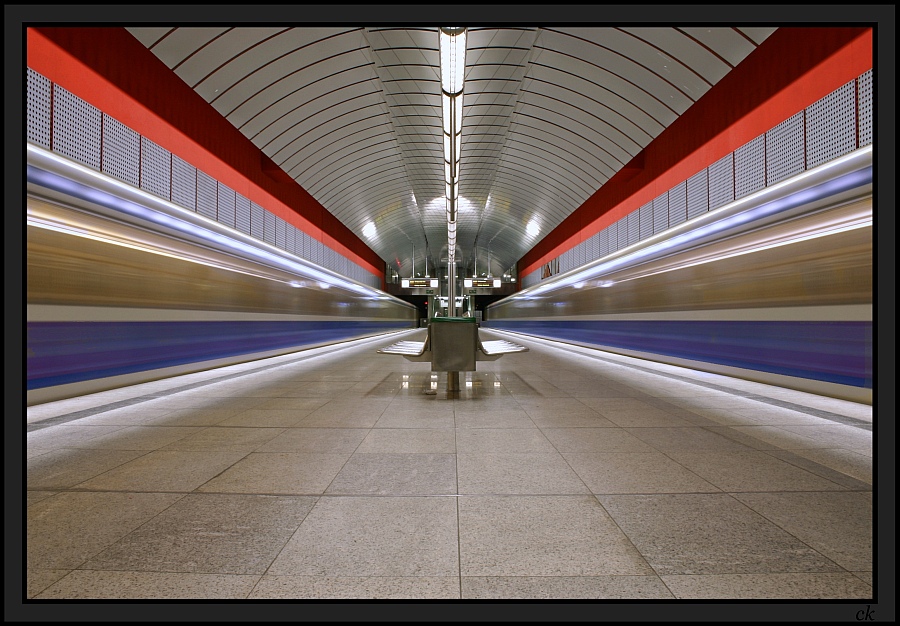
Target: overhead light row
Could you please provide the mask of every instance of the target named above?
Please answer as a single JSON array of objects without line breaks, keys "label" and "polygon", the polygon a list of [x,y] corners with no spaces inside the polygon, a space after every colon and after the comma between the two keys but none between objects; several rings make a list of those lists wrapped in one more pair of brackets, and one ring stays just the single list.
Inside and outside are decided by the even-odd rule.
[{"label": "overhead light row", "polygon": [[466,27],[441,27],[439,39],[441,66],[443,150],[444,160],[446,206],[448,229],[448,257],[451,265],[455,262],[457,205],[459,185],[459,163],[460,159],[463,97],[466,48]]}]

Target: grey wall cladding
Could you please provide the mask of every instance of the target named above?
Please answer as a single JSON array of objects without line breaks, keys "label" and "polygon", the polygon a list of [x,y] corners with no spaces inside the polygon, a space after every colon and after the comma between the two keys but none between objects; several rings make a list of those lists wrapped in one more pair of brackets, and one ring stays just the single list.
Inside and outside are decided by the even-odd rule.
[{"label": "grey wall cladding", "polygon": [[691,219],[709,211],[709,194],[708,173],[707,169],[703,169],[683,183],[686,187],[686,219]]},{"label": "grey wall cladding", "polygon": [[709,209],[713,210],[734,201],[734,183],[733,152],[717,161],[708,167],[709,185]]},{"label": "grey wall cladding", "polygon": [[806,109],[807,146],[806,167],[811,168],[856,149],[857,145],[856,112],[856,81],[851,81]]},{"label": "grey wall cladding", "polygon": [[51,149],[51,96],[52,84],[48,79],[28,68],[27,75],[27,140],[48,149]]},{"label": "grey wall cladding", "polygon": [[247,234],[251,234],[251,202],[240,194],[236,194],[235,199],[235,228],[241,232]]},{"label": "grey wall cladding", "polygon": [[53,107],[52,146],[54,151],[100,171],[101,159],[102,112],[54,83],[53,88]]},{"label": "grey wall cladding", "polygon": [[150,140],[141,137],[141,178],[140,187],[149,192],[166,199],[170,199],[171,189],[170,175],[172,167],[172,158],[171,153]]},{"label": "grey wall cladding", "polygon": [[197,188],[197,171],[195,167],[186,162],[176,155],[172,156],[172,182],[171,199],[173,203],[188,209],[192,211],[196,211]]},{"label": "grey wall cladding", "polygon": [[224,224],[232,228],[236,228],[236,195],[235,191],[218,181],[217,196],[218,212],[217,219],[220,223]]},{"label": "grey wall cladding", "polygon": [[264,241],[265,227],[265,220],[266,210],[258,204],[251,202],[251,236],[261,241]]},{"label": "grey wall cladding", "polygon": [[668,194],[666,193],[654,200],[653,202],[646,204],[639,209],[639,238],[642,240],[651,236],[654,234],[654,226],[655,208],[656,204],[665,205],[667,210],[668,200]]},{"label": "grey wall cladding", "polygon": [[217,220],[217,208],[218,182],[204,172],[197,170],[197,212],[206,217],[213,220]]},{"label": "grey wall cladding", "polygon": [[738,148],[734,153],[734,166],[735,174],[734,191],[735,199],[743,197],[765,187],[766,183],[766,140],[765,135],[760,135],[746,144]]},{"label": "grey wall cladding", "polygon": [[134,186],[138,186],[140,181],[141,149],[141,136],[136,132],[109,116],[103,116],[103,137],[102,170],[105,174],[126,182]]},{"label": "grey wall cladding", "polygon": [[263,237],[264,241],[274,246],[276,242],[276,224],[277,220],[275,215],[271,212],[265,211],[263,216],[264,218],[264,230]]},{"label": "grey wall cladding", "polygon": [[858,143],[860,147],[870,145],[873,140],[872,90],[873,82],[872,71],[870,70],[858,78],[858,95],[857,97],[859,134]]},{"label": "grey wall cladding", "polygon": [[804,113],[801,111],[778,125],[766,133],[767,184],[771,185],[805,170],[805,152]]}]

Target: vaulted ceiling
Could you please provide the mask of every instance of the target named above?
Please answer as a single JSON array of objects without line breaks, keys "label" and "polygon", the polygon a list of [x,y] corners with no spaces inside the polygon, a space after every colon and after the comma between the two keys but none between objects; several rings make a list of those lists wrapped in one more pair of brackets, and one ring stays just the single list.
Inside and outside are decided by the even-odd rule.
[{"label": "vaulted ceiling", "polygon": [[[407,28],[277,27],[132,27],[129,31],[308,192],[405,277],[429,270],[447,260],[447,231],[444,184],[438,27]],[[477,253],[478,272],[498,275],[513,265],[776,30],[768,27],[587,27],[581,28],[469,27],[467,37],[456,258],[472,270]]]}]

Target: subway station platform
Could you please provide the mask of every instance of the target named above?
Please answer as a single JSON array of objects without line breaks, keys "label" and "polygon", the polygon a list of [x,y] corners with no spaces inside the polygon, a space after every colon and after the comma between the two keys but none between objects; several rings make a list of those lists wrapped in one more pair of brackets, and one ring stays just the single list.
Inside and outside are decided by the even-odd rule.
[{"label": "subway station platform", "polygon": [[27,409],[27,599],[207,599],[211,600],[322,599],[763,600],[860,599],[848,616],[873,597],[873,407],[482,328],[482,337],[513,339],[531,351],[477,364],[477,372],[461,373],[458,397],[447,397],[445,376],[398,356],[376,354],[376,349],[400,339],[424,339],[424,330],[407,331],[35,406]]}]

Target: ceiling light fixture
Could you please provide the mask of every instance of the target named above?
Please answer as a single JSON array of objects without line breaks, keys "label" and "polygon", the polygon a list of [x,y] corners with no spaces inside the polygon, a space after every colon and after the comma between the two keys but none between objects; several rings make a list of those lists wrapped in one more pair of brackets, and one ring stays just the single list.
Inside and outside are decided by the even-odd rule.
[{"label": "ceiling light fixture", "polygon": [[448,264],[450,315],[454,316],[455,260],[457,225],[457,210],[459,167],[461,144],[462,114],[466,48],[466,27],[440,27],[439,32],[439,44],[441,64],[441,83],[443,146],[447,222],[448,226]]}]

